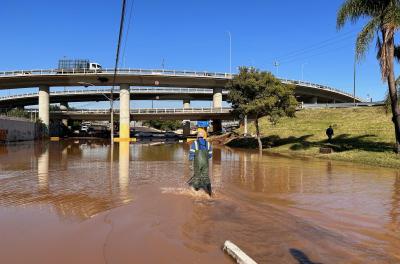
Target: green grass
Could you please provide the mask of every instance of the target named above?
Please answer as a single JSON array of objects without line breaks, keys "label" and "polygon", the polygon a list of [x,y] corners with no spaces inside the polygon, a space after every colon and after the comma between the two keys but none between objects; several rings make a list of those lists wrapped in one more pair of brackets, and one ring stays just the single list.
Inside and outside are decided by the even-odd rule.
[{"label": "green grass", "polygon": [[[400,168],[400,157],[393,153],[393,149],[395,140],[393,125],[391,121],[391,114],[387,114],[383,107],[370,107],[366,108],[338,109],[322,109],[304,110],[297,112],[295,118],[282,118],[276,126],[270,124],[266,118],[261,119],[260,125],[265,150],[270,152],[295,155],[310,156],[327,159],[349,161],[371,165],[398,168]],[[258,143],[253,139],[234,139],[227,145],[241,147],[256,148]],[[333,126],[335,135],[332,142],[328,144],[325,131],[329,124]],[[328,146],[335,150],[333,154],[320,154],[318,148]],[[253,124],[249,124],[249,132],[255,135],[255,129]]]}]

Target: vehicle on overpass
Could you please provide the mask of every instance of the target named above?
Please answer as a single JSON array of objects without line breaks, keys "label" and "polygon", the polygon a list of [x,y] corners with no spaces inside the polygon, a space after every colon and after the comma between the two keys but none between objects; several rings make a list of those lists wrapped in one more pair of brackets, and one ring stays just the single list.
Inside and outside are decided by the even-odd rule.
[{"label": "vehicle on overpass", "polygon": [[67,73],[88,72],[101,72],[103,67],[99,64],[95,62],[90,62],[89,60],[85,59],[62,59],[58,61],[58,64],[57,73]]}]

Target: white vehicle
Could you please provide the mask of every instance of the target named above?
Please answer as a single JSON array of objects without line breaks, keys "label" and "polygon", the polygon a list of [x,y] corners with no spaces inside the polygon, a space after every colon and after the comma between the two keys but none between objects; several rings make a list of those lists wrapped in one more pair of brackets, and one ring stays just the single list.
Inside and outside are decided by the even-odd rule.
[{"label": "white vehicle", "polygon": [[101,72],[102,66],[100,64],[92,62],[90,62],[89,65],[88,69],[91,71],[94,71]]},{"label": "white vehicle", "polygon": [[74,60],[66,59],[61,59],[63,60],[59,60],[58,64],[57,73],[61,73],[82,72],[100,72],[102,71],[102,67],[99,63],[93,62],[88,61],[90,60],[84,59],[72,59]]},{"label": "white vehicle", "polygon": [[89,128],[88,126],[84,125],[82,125],[80,130],[83,132],[88,132]]}]

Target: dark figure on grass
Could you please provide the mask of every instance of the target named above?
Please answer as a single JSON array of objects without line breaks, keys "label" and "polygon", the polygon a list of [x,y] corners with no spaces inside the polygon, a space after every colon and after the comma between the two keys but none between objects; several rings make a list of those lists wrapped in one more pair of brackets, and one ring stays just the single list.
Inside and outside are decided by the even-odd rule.
[{"label": "dark figure on grass", "polygon": [[212,157],[212,149],[211,144],[204,139],[205,132],[201,130],[198,133],[197,140],[193,142],[190,149],[189,160],[193,162],[193,176],[189,179],[188,184],[192,187],[197,191],[202,189],[211,196],[212,192],[211,188],[211,184],[209,176],[209,161]]},{"label": "dark figure on grass", "polygon": [[331,142],[332,138],[334,134],[334,131],[331,125],[330,125],[328,129],[327,127],[326,134],[328,138],[328,142]]}]

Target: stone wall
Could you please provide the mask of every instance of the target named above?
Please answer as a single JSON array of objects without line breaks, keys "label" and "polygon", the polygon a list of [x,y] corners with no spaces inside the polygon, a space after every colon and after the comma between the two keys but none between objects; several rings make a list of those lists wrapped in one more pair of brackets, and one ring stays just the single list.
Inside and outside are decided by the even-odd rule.
[{"label": "stone wall", "polygon": [[26,141],[33,140],[37,137],[37,131],[35,123],[26,119],[9,117],[0,116],[0,142]]}]

